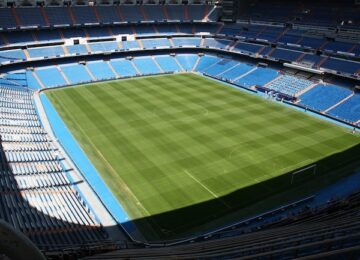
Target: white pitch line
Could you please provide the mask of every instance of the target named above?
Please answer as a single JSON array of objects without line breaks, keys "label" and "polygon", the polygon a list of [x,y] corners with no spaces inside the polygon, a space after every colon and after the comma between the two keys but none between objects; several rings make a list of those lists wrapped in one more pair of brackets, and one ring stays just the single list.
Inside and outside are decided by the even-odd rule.
[{"label": "white pitch line", "polygon": [[218,195],[213,192],[207,187],[202,183],[195,177],[190,173],[189,174],[188,170],[184,170],[184,171],[188,176],[194,180],[199,184],[206,190],[214,197],[217,199],[219,199],[226,207],[231,208],[228,204],[226,204],[221,198],[220,199]]},{"label": "white pitch line", "polygon": [[[142,204],[136,196],[130,189],[126,184],[121,177],[117,172],[107,160],[103,154],[98,150],[96,146],[86,132],[79,124],[75,123],[75,124],[79,129],[88,141],[90,145],[96,152],[101,158],[107,168],[114,174],[119,177],[119,178],[124,185],[122,188],[123,188],[132,196],[135,201],[136,204],[142,208],[145,213],[149,216],[152,216],[149,212]],[[73,122],[77,122],[73,116],[68,110],[62,103],[60,99],[59,100],[59,101],[66,112]],[[113,191],[109,188],[110,192],[113,193]],[[107,186],[105,180],[103,180],[106,186]],[[109,211],[109,210],[105,204],[106,209]],[[96,192],[100,197],[101,195]],[[84,150],[85,155],[87,156],[87,155]],[[101,175],[100,178],[102,179]]]}]

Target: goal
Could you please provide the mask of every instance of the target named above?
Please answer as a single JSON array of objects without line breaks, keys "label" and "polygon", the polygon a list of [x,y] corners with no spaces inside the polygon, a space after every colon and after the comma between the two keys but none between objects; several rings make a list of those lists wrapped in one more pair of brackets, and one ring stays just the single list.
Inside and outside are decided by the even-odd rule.
[{"label": "goal", "polygon": [[300,169],[296,171],[291,174],[291,184],[299,183],[304,181],[315,175],[316,175],[317,164],[313,164],[302,169]]}]

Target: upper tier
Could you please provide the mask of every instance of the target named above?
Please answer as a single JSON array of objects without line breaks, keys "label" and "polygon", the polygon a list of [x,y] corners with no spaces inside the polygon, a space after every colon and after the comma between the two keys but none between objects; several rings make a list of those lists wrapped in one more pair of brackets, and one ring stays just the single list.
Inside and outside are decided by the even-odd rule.
[{"label": "upper tier", "polygon": [[339,1],[323,0],[294,0],[290,1],[286,0],[259,0],[255,1],[252,1],[250,6],[239,9],[239,18],[273,22],[286,22],[319,26],[334,27],[341,27],[354,29],[358,30],[360,23],[360,5],[356,5],[354,0],[343,0]]},{"label": "upper tier", "polygon": [[13,29],[18,28],[35,27],[66,26],[94,24],[114,24],[132,22],[136,23],[142,21],[148,22],[163,21],[216,21],[219,16],[218,8],[210,5],[124,5],[120,6],[84,6],[62,7],[33,7],[11,8],[0,8],[0,29]]}]

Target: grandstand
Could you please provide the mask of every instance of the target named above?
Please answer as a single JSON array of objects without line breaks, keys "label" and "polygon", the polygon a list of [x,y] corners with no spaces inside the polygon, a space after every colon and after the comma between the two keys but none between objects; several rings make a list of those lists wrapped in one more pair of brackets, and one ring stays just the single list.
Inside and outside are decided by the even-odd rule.
[{"label": "grandstand", "polygon": [[[186,1],[67,1],[0,1],[0,150],[1,156],[0,195],[0,218],[29,238],[46,258],[70,257],[119,258],[239,258],[358,257],[360,243],[357,217],[359,192],[360,72],[360,5],[352,0],[288,1],[279,0],[229,1],[190,0]],[[16,257],[0,246],[0,257]]]}]

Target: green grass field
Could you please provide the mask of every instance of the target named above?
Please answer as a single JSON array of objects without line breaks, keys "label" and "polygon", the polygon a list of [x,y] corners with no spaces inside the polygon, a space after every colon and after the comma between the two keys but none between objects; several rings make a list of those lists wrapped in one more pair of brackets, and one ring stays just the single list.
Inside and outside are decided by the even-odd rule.
[{"label": "green grass field", "polygon": [[[77,140],[112,191],[133,219],[149,219],[147,227],[139,227],[146,231],[153,230],[160,238],[162,233],[183,232],[187,229],[196,230],[196,226],[246,206],[264,196],[275,193],[279,187],[268,185],[266,181],[351,147],[359,143],[360,139],[348,130],[287,107],[235,89],[215,81],[191,74],[178,74],[107,82],[49,91],[47,95]],[[249,194],[235,199],[227,196],[239,190],[250,190],[260,184],[257,194]],[[200,207],[196,211],[196,205],[207,205]],[[191,211],[181,211],[185,208],[192,209]],[[176,216],[168,212],[179,212]]]}]

